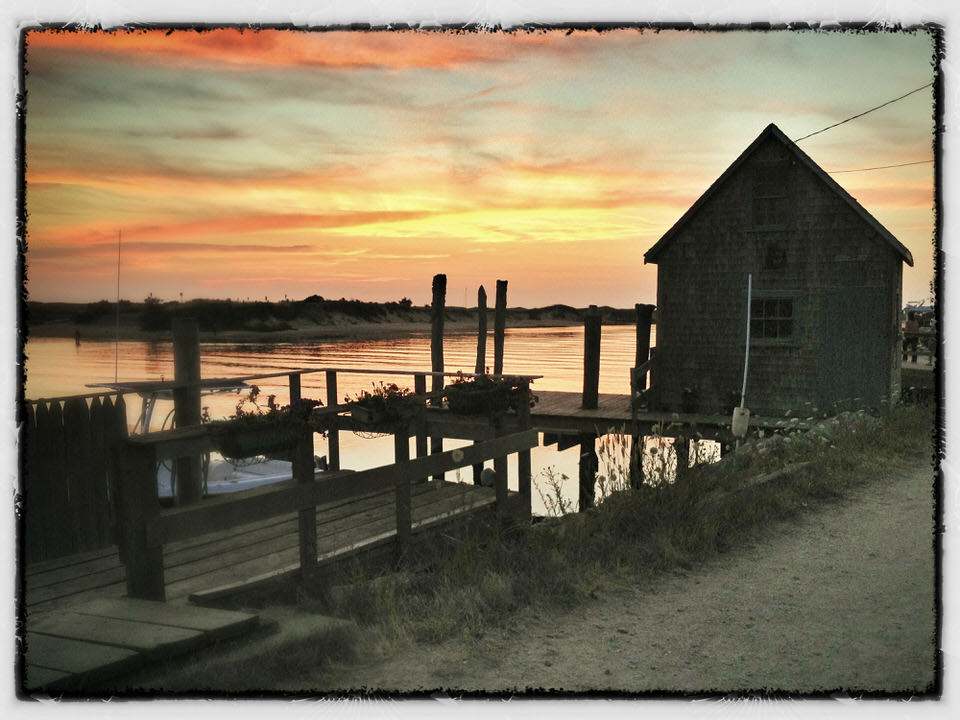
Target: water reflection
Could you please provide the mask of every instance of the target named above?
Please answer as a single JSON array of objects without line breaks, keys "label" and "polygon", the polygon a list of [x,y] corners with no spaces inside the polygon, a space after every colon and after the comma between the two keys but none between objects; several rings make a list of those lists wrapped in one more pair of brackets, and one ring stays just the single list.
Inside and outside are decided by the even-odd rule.
[{"label": "water reflection", "polygon": [[[257,343],[214,342],[201,344],[201,372],[203,377],[232,377],[326,367],[369,369],[429,370],[430,364],[430,339],[426,333],[407,337],[355,342]],[[25,397],[33,399],[89,392],[88,384],[113,382],[115,373],[120,381],[173,379],[174,375],[172,342],[120,342],[119,348],[112,342],[83,341],[78,348],[72,338],[29,338],[27,344]],[[557,328],[514,328],[506,331],[504,367],[507,373],[542,375],[532,389],[582,391],[583,328]],[[599,389],[600,393],[628,393],[629,371],[635,359],[635,329],[630,326],[603,327]],[[342,466],[359,470],[392,462],[394,448],[390,439],[367,440],[343,432],[341,442]],[[576,503],[579,450],[575,447],[562,452],[538,447],[532,454],[534,476],[543,479],[547,467],[568,478],[561,486],[566,497]],[[476,364],[476,333],[451,333],[445,336],[445,367],[450,371],[472,372]],[[338,374],[338,396],[353,395],[384,377],[373,372]],[[212,417],[228,417],[236,410],[237,394],[206,395],[201,401]],[[301,376],[302,396],[326,400],[326,374],[320,372]],[[279,403],[288,401],[287,379],[283,376],[257,381],[263,396],[275,394]],[[140,411],[139,398],[128,396],[128,423],[132,428]],[[153,417],[160,422],[170,412],[170,405],[159,401]],[[493,334],[487,340],[487,366],[493,366]],[[534,512],[547,512],[537,492],[533,493]],[[317,455],[326,454],[326,441],[318,438],[314,449]],[[467,443],[446,440],[445,447],[451,449]],[[413,376],[395,381],[412,388]],[[513,458],[510,471],[515,489],[516,467]],[[470,469],[462,473],[463,480],[472,480]]]}]

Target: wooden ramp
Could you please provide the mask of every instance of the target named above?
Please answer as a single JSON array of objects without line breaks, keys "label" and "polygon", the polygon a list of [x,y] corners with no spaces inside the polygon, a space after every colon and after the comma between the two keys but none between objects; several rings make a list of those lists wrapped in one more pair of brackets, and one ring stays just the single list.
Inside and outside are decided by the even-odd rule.
[{"label": "wooden ramp", "polygon": [[259,623],[256,615],[230,611],[123,598],[101,598],[63,610],[28,615],[23,684],[24,692],[84,691],[89,686],[114,676],[134,671],[146,662],[152,662],[195,650],[205,645],[252,630]]},{"label": "wooden ramp", "polygon": [[[250,585],[273,579],[298,568],[298,527],[296,514],[292,513],[187,540],[168,543],[164,548],[163,560],[166,597],[169,602],[208,601]],[[25,598],[29,618],[38,613],[71,606],[100,597],[122,597],[126,595],[125,570],[114,547],[27,566],[25,576]],[[318,554],[321,564],[334,562],[359,553],[392,546],[395,536],[395,498],[393,492],[378,492],[317,506]],[[414,532],[423,532],[454,518],[492,508],[495,502],[495,490],[464,483],[431,481],[412,485],[412,516]]]}]

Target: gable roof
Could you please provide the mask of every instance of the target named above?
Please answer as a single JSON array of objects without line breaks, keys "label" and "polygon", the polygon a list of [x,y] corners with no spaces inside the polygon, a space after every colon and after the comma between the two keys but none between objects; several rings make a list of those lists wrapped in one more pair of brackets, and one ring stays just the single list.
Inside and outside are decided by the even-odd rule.
[{"label": "gable roof", "polygon": [[656,262],[656,257],[669,242],[675,237],[706,202],[751,155],[767,138],[774,138],[790,151],[797,160],[809,169],[859,216],[880,235],[909,266],[913,266],[914,262],[910,251],[902,244],[829,175],[807,155],[774,124],[770,124],[663,236],[644,255],[644,263]]}]

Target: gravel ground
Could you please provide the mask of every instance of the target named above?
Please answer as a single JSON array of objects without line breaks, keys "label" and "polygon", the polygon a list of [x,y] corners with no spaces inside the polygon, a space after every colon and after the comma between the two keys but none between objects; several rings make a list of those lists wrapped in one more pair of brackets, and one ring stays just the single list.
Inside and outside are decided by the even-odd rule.
[{"label": "gravel ground", "polygon": [[722,694],[759,689],[804,694],[838,691],[849,693],[924,693],[935,683],[935,568],[932,469],[922,461],[889,469],[889,475],[857,490],[845,501],[825,505],[770,531],[762,541],[727,554],[693,570],[666,575],[653,590],[631,587],[601,594],[598,599],[567,613],[525,611],[510,625],[468,645],[458,641],[410,649],[386,661],[344,670],[339,677],[323,677],[322,686],[402,692],[427,690],[509,692],[537,689],[577,692],[591,691]]}]

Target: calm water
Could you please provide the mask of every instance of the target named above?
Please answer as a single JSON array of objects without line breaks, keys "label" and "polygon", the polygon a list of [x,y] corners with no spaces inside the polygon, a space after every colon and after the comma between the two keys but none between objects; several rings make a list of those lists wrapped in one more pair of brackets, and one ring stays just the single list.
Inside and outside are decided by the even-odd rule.
[{"label": "calm water", "polygon": [[[85,341],[78,347],[72,339],[32,338],[26,343],[26,398],[33,399],[90,392],[87,384],[113,382],[115,375],[121,381],[173,379],[173,343],[125,342],[118,343]],[[430,370],[430,341],[428,333],[403,339],[350,342],[269,343],[202,343],[201,348],[201,372],[203,377],[226,377],[325,367],[378,368]],[[582,391],[583,328],[566,328],[522,328],[506,330],[504,368],[507,373],[542,375],[532,389]],[[599,392],[629,393],[629,372],[635,357],[635,329],[631,326],[603,327]],[[392,462],[393,451],[391,438],[366,439],[341,432],[341,466],[359,470]],[[541,448],[533,451],[533,471],[535,479],[550,468],[571,478],[562,485],[565,496],[576,502],[578,447],[561,452]],[[472,372],[475,364],[476,333],[448,333],[445,338],[444,353],[446,370]],[[337,375],[340,395],[352,395],[382,377],[375,374],[341,374]],[[227,417],[232,413],[239,397],[232,394],[206,395],[202,401],[213,417]],[[326,399],[324,373],[302,376],[302,396]],[[264,396],[276,393],[278,402],[287,402],[286,377],[257,382]],[[161,429],[172,410],[172,403],[157,402],[151,429]],[[127,396],[128,422],[132,428],[139,414],[139,400],[134,396]],[[536,488],[533,493],[534,512],[545,511]],[[315,450],[318,455],[326,454],[326,440],[317,437]],[[394,376],[390,380],[412,388],[414,379]],[[492,336],[488,340],[488,365],[492,365]],[[511,487],[515,487],[516,469],[511,467]],[[447,440],[444,447],[457,447],[457,441]],[[473,478],[469,469],[463,472],[463,480]]]}]

